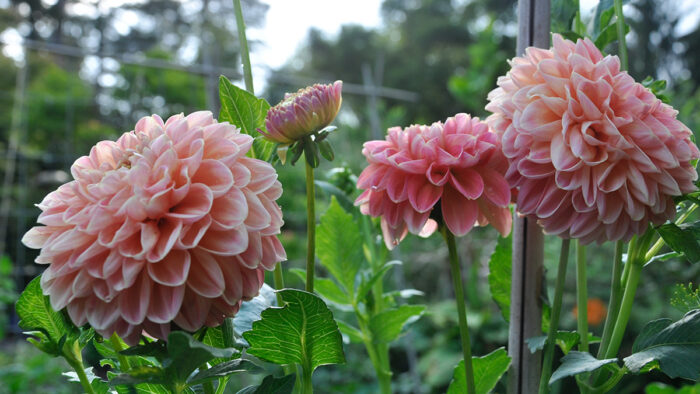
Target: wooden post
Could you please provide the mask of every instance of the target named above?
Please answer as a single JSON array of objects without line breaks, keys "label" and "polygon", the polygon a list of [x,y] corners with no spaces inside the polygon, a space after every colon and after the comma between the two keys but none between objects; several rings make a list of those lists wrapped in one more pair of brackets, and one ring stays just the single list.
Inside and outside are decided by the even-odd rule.
[{"label": "wooden post", "polygon": [[[515,215],[513,230],[513,243],[511,299],[509,338],[508,349],[512,362],[508,377],[508,393],[513,394],[526,394],[538,392],[539,376],[541,372],[541,352],[531,353],[527,346],[526,339],[541,335],[543,263],[543,230],[531,219]],[[522,55],[527,47],[534,46],[546,48],[550,47],[550,0],[518,0],[518,21],[517,54]]]}]

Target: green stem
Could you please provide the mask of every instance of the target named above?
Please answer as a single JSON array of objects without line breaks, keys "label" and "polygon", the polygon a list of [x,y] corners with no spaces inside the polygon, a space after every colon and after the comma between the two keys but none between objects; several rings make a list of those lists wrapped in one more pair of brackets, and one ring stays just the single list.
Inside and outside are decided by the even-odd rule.
[{"label": "green stem", "polygon": [[226,376],[219,379],[219,383],[216,390],[215,394],[224,394],[226,386],[230,377],[231,376]]},{"label": "green stem", "polygon": [[222,328],[224,347],[229,348],[234,347],[235,343],[235,334],[234,330],[233,317],[228,317],[230,318],[225,318]]},{"label": "green stem", "polygon": [[302,369],[303,373],[302,382],[302,393],[305,394],[313,394],[312,375],[312,370],[310,366],[303,366]]},{"label": "green stem", "polygon": [[124,348],[119,337],[116,332],[110,337],[110,341],[117,355],[118,360],[120,365],[121,372],[125,372],[131,369],[130,363],[125,355],[121,354]]},{"label": "green stem", "polygon": [[451,271],[457,305],[460,331],[465,368],[467,388],[467,394],[476,394],[472,362],[471,347],[467,322],[466,310],[459,258],[457,253],[454,235],[444,226],[442,232],[447,244],[450,259]]},{"label": "green stem", "polygon": [[391,373],[389,370],[385,369],[378,349],[373,342],[373,338],[371,330],[367,324],[366,319],[357,306],[355,304],[354,308],[363,338],[363,342],[366,348],[371,361],[375,370],[380,388],[380,392],[383,394],[391,394]]},{"label": "green stem", "polygon": [[[212,381],[207,381],[202,383],[203,390],[205,394],[214,394],[214,387]],[[208,368],[208,366],[206,362],[201,368],[200,366],[200,372],[206,371]]]},{"label": "green stem", "polygon": [[605,354],[611,338],[613,327],[619,312],[620,304],[620,298],[622,294],[621,289],[622,259],[623,247],[624,245],[622,241],[617,241],[615,245],[615,253],[614,257],[611,284],[610,298],[608,308],[608,312],[606,319],[599,349],[597,355],[599,359]]},{"label": "green stem", "polygon": [[553,358],[555,349],[556,335],[558,328],[562,303],[562,299],[565,282],[568,261],[570,241],[569,239],[562,239],[558,270],[556,280],[554,298],[552,307],[549,331],[547,339],[541,376],[539,386],[539,393],[542,394],[548,393],[549,389],[548,383],[550,378]]},{"label": "green stem", "polygon": [[576,263],[577,273],[576,277],[577,281],[577,303],[578,307],[577,320],[577,328],[580,336],[579,351],[588,352],[588,327],[587,306],[588,302],[587,289],[586,262],[585,246],[581,244],[579,240],[576,240]]},{"label": "green stem", "polygon": [[622,8],[622,0],[614,0],[614,11],[617,18],[616,26],[617,30],[619,47],[619,53],[621,65],[622,70],[628,70],[628,56],[626,42],[625,37],[625,33],[624,24],[625,26],[624,16]]},{"label": "green stem", "polygon": [[72,359],[72,357],[65,357],[70,366],[74,369],[77,375],[81,385],[86,394],[95,394],[95,392],[91,385],[90,381],[88,379],[83,366],[82,361],[80,358],[80,354],[78,349],[78,359]]},{"label": "green stem", "polygon": [[642,264],[633,260],[626,263],[630,265],[628,279],[624,291],[624,295],[622,300],[618,317],[613,330],[609,345],[605,353],[604,358],[610,358],[615,357],[620,347],[625,330],[630,317],[632,306],[641,275]]},{"label": "green stem", "polygon": [[239,41],[241,49],[241,60],[243,64],[244,78],[246,89],[249,93],[254,94],[253,82],[251,66],[248,45],[246,35],[246,28],[242,13],[242,9],[240,0],[235,0],[233,1]]},{"label": "green stem", "polygon": [[[276,290],[281,290],[285,287],[282,268],[281,263],[278,263],[275,268],[274,273],[274,284]],[[276,294],[278,306],[282,307],[284,303],[281,295],[278,293]]]},{"label": "green stem", "polygon": [[[315,196],[314,175],[314,171],[310,164],[305,159],[306,177],[307,216],[307,250],[306,273],[306,291],[313,293],[314,289],[314,276],[315,254]],[[337,229],[338,231],[342,231],[342,229]]]}]

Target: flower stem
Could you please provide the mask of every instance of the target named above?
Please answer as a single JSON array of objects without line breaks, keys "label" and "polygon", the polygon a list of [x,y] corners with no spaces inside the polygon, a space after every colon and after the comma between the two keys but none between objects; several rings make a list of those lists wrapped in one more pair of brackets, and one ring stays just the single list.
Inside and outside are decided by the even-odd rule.
[{"label": "flower stem", "polygon": [[623,242],[621,241],[617,241],[615,247],[611,285],[610,298],[608,308],[608,313],[606,319],[599,349],[597,355],[599,359],[605,354],[611,338],[613,327],[620,309],[621,286]]},{"label": "flower stem", "polygon": [[[665,242],[663,238],[659,238],[655,243],[649,250],[645,255],[645,261],[648,261],[656,255],[663,246]],[[698,205],[694,203],[682,214],[679,217],[675,222],[676,225],[681,224],[697,209]]]},{"label": "flower stem", "polygon": [[241,60],[243,64],[245,86],[247,91],[252,94],[254,94],[254,90],[253,83],[251,66],[248,45],[246,35],[246,28],[242,13],[242,9],[240,0],[234,0],[233,2],[238,34],[238,37],[241,49]]},{"label": "flower stem", "polygon": [[[280,263],[278,263],[275,268],[274,273],[274,284],[276,290],[281,290],[285,287],[284,282],[282,267]],[[284,303],[282,297],[279,293],[276,293],[277,302],[279,307],[282,307]]]},{"label": "flower stem", "polygon": [[618,37],[619,49],[619,54],[621,65],[622,70],[628,70],[628,56],[626,43],[625,36],[625,27],[624,29],[625,22],[622,7],[622,0],[614,0],[614,11],[617,18],[616,25]]},{"label": "flower stem", "polygon": [[233,319],[234,318],[230,317],[225,319],[222,328],[224,346],[228,348],[235,346],[235,335],[234,328]]},{"label": "flower stem", "polygon": [[642,264],[632,261],[627,261],[630,266],[628,278],[625,288],[624,295],[621,304],[619,314],[613,330],[609,345],[605,353],[604,358],[614,358],[621,344],[623,335],[630,317],[632,306],[641,274]]},{"label": "flower stem", "polygon": [[576,248],[577,288],[577,303],[578,307],[577,320],[577,328],[580,338],[579,351],[588,352],[588,327],[587,306],[588,302],[587,289],[586,264],[585,246],[581,244],[579,240],[576,240]]},{"label": "flower stem", "polygon": [[118,360],[120,365],[121,372],[125,372],[131,369],[130,363],[125,355],[121,354],[124,348],[119,337],[116,332],[110,337],[110,341],[117,355]]},{"label": "flower stem", "polygon": [[69,364],[75,370],[81,385],[86,394],[95,394],[95,392],[91,385],[90,381],[88,379],[83,366],[81,360],[69,360],[66,358]]},{"label": "flower stem", "polygon": [[542,371],[539,386],[539,393],[542,394],[548,393],[549,389],[548,384],[550,378],[556,339],[562,303],[562,299],[565,282],[568,261],[570,241],[569,239],[562,239],[558,270],[557,275],[549,329],[544,356]]},{"label": "flower stem", "polygon": [[466,310],[459,258],[457,253],[454,235],[444,226],[442,232],[447,244],[450,260],[451,270],[458,312],[460,332],[464,359],[467,388],[467,394],[476,394],[472,362],[471,347],[467,322]]},{"label": "flower stem", "polygon": [[[314,171],[310,164],[305,159],[306,177],[307,216],[307,250],[306,273],[306,291],[313,293],[314,289],[314,276],[315,254],[315,196],[314,175]],[[338,231],[342,231],[342,229],[337,229]]]},{"label": "flower stem", "polygon": [[302,367],[303,374],[302,379],[302,394],[313,394],[312,375],[312,370],[310,366],[306,365]]}]

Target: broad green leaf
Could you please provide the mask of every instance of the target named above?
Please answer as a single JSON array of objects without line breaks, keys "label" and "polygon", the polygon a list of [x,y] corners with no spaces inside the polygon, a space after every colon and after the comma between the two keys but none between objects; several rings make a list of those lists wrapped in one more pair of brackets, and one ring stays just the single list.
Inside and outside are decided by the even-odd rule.
[{"label": "broad green leaf", "polygon": [[512,235],[505,238],[499,237],[497,244],[489,260],[489,272],[488,279],[491,295],[493,299],[499,307],[506,322],[509,322],[511,277],[512,269]]},{"label": "broad green leaf", "polygon": [[73,325],[64,313],[53,310],[48,296],[44,296],[41,289],[39,276],[32,280],[21,294],[16,304],[16,310],[20,320],[18,324],[27,334],[36,337],[27,339],[44,352],[57,356],[62,354],[62,345],[68,339],[77,339],[80,334],[79,329]]},{"label": "broad green leaf", "polygon": [[242,359],[236,359],[223,362],[205,370],[199,372],[190,378],[187,382],[190,385],[195,385],[230,375],[234,373],[246,372],[253,373],[262,371],[262,369],[250,361]]},{"label": "broad green leaf", "polygon": [[258,98],[252,94],[234,85],[224,76],[220,76],[219,83],[219,93],[221,104],[221,108],[219,116],[219,121],[226,121],[240,128],[241,132],[249,135],[256,139],[248,154],[252,157],[264,160],[268,160],[274,148],[274,143],[262,139],[260,134],[257,129],[265,130],[265,119],[270,106],[266,100]]},{"label": "broad green leaf", "polygon": [[304,291],[292,289],[285,289],[277,292],[286,304],[281,308],[270,307],[261,313],[262,319],[253,323],[253,329],[244,333],[243,337],[251,344],[248,353],[267,361],[282,365],[298,363],[312,372],[319,365],[344,363],[345,359],[342,347],[342,338],[332,313],[321,299],[313,294]]},{"label": "broad green leaf", "polygon": [[678,388],[661,383],[651,383],[645,387],[645,394],[700,394],[700,384],[690,385]]},{"label": "broad green leaf", "polygon": [[288,394],[292,393],[295,383],[296,374],[291,374],[280,378],[276,378],[271,375],[265,377],[259,386],[249,386],[239,391],[237,394]]},{"label": "broad green leaf", "polygon": [[[602,30],[609,25],[612,20],[612,16],[614,15],[614,0],[601,0],[595,8],[595,12],[591,20],[593,24],[591,34],[593,37],[597,37]],[[623,0],[623,5],[629,3],[629,0]]]},{"label": "broad green leaf", "polygon": [[[511,363],[511,359],[504,348],[499,348],[485,356],[479,357],[472,357],[473,370],[474,374],[476,394],[486,394],[491,392],[503,375],[508,369]],[[461,360],[454,369],[453,378],[448,389],[447,394],[460,394],[467,393],[464,360]]]},{"label": "broad green leaf", "polygon": [[550,385],[560,379],[565,377],[577,375],[586,372],[590,372],[609,364],[618,362],[616,358],[600,360],[597,359],[587,352],[571,351],[561,359],[562,363],[552,375],[549,381]]},{"label": "broad green leaf", "polygon": [[272,306],[277,306],[277,302],[274,289],[267,284],[263,284],[258,295],[251,300],[242,302],[240,309],[236,314],[233,321],[234,330],[237,335],[242,335],[243,333],[252,329],[253,322],[261,319],[261,312]]},{"label": "broad green leaf", "polygon": [[167,349],[168,351],[167,362],[162,363],[166,366],[166,372],[169,378],[179,381],[186,381],[189,375],[202,364],[215,358],[229,358],[237,352],[235,349],[223,349],[209,346],[197,341],[190,335],[181,331],[173,331],[168,337]]},{"label": "broad green leaf", "polygon": [[383,265],[383,266],[368,278],[364,278],[360,284],[356,297],[357,302],[359,302],[365,298],[374,285],[374,284],[383,279],[384,275],[393,267],[402,264],[402,262],[398,260],[392,260]]},{"label": "broad green leaf", "polygon": [[353,326],[340,320],[336,319],[336,322],[340,331],[350,342],[355,343],[362,343],[364,340],[362,332],[360,330]]},{"label": "broad green leaf", "polygon": [[[329,301],[339,305],[352,305],[352,300],[344,289],[340,288],[333,280],[325,278],[316,277],[314,280],[314,289],[320,296]],[[304,282],[306,278],[306,270],[302,269],[292,269],[289,271],[295,274]]]},{"label": "broad green leaf", "polygon": [[383,311],[371,317],[370,324],[370,328],[372,332],[374,342],[380,342],[388,343],[394,340],[400,336],[405,326],[416,320],[422,315],[425,310],[425,305],[403,305],[397,308],[394,308]]},{"label": "broad green leaf", "polygon": [[138,366],[130,369],[128,373],[122,373],[109,380],[111,385],[134,385],[144,383],[164,384],[168,383],[165,370],[163,368],[154,366]]},{"label": "broad green leaf", "polygon": [[551,32],[561,32],[570,30],[572,26],[575,16],[579,10],[579,0],[552,0],[550,5],[551,25]]},{"label": "broad green leaf", "polygon": [[[578,333],[573,331],[557,331],[555,339],[556,345],[559,346],[564,354],[568,354],[580,341],[580,337]],[[543,349],[547,341],[547,335],[525,339],[531,353],[534,353],[539,350]],[[594,334],[589,333],[588,342],[590,344],[600,342],[600,338],[593,335]]]},{"label": "broad green leaf", "polygon": [[670,319],[660,319],[648,323],[637,338],[633,346],[633,354],[624,359],[625,365],[631,372],[637,372],[651,361],[658,361],[660,370],[672,378],[680,377],[697,381],[700,377],[700,309],[688,312],[682,319],[672,324]]},{"label": "broad green leaf", "polygon": [[356,276],[364,258],[362,252],[362,239],[360,231],[351,214],[345,212],[334,197],[331,197],[331,202],[328,209],[321,217],[316,232],[316,253],[321,263],[352,297],[355,292],[354,285]]},{"label": "broad green leaf", "polygon": [[700,261],[700,245],[698,242],[698,236],[700,232],[700,222],[690,223],[679,226],[673,223],[668,223],[658,227],[657,230],[666,243],[676,252],[684,254],[689,261],[694,263]]},{"label": "broad green leaf", "polygon": [[[596,46],[601,49],[606,47],[609,44],[618,41],[619,39],[616,25],[612,24],[604,28],[596,38],[594,42]],[[625,24],[624,27],[624,34],[629,33],[630,29],[629,25]]]}]

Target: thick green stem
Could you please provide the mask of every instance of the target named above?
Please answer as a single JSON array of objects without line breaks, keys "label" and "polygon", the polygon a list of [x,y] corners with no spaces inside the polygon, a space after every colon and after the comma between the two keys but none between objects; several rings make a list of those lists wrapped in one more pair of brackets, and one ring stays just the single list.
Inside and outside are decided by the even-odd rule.
[{"label": "thick green stem", "polygon": [[120,365],[120,372],[126,372],[131,369],[130,363],[125,355],[121,354],[124,348],[119,337],[116,333],[112,333],[114,334],[110,337],[110,341],[117,355],[118,360]]},{"label": "thick green stem", "polygon": [[[278,263],[275,268],[274,273],[274,284],[276,290],[281,290],[285,287],[282,268],[281,263]],[[282,307],[284,303],[281,295],[278,292],[276,295],[278,306]]]},{"label": "thick green stem", "polygon": [[371,330],[368,325],[364,316],[356,305],[354,308],[363,337],[363,342],[366,348],[371,361],[375,370],[380,388],[380,392],[383,394],[391,394],[391,372],[384,368],[383,362],[379,353],[379,350],[374,343]]},{"label": "thick green stem", "polygon": [[239,41],[241,49],[241,60],[243,64],[245,86],[247,91],[252,94],[254,94],[253,80],[248,45],[246,35],[246,28],[242,13],[241,3],[240,0],[235,0],[233,1]]},{"label": "thick green stem", "polygon": [[588,325],[587,306],[588,302],[587,289],[586,262],[585,247],[578,239],[576,242],[576,263],[577,273],[576,277],[577,281],[577,304],[578,308],[577,319],[577,329],[580,336],[579,350],[583,352],[588,352]]},{"label": "thick green stem", "polygon": [[310,366],[311,365],[307,365],[302,367],[303,374],[302,379],[302,394],[313,394],[312,375],[312,370]]},{"label": "thick green stem", "polygon": [[613,328],[619,312],[620,304],[620,300],[622,293],[621,288],[622,284],[621,280],[622,270],[622,265],[623,241],[617,241],[615,245],[615,251],[612,274],[610,297],[606,319],[599,349],[597,355],[599,359],[605,354],[611,338]]},{"label": "thick green stem", "polygon": [[[75,359],[71,359],[73,358],[66,357],[66,359],[69,364],[75,371],[78,377],[80,383],[85,393],[90,394],[95,394],[95,392],[91,385],[91,384],[85,372],[82,362],[81,358]],[[78,351],[78,357],[80,354],[78,349]]]},{"label": "thick green stem", "polygon": [[224,394],[230,375],[219,379],[219,381],[215,394]]},{"label": "thick green stem", "polygon": [[233,318],[229,317],[229,318],[224,319],[224,322],[222,326],[222,330],[223,336],[224,346],[228,348],[235,346],[235,334],[234,329]]},{"label": "thick green stem", "polygon": [[630,317],[632,306],[641,275],[642,265],[638,262],[633,260],[626,263],[630,265],[629,273],[627,282],[625,286],[624,295],[621,304],[617,320],[615,324],[608,348],[606,350],[604,358],[610,358],[615,357],[620,347],[625,330]]},{"label": "thick green stem", "polygon": [[[306,177],[307,216],[307,249],[306,272],[306,291],[313,293],[314,289],[314,277],[315,255],[315,229],[316,225],[315,220],[315,196],[314,175],[314,171],[310,164],[305,159]],[[337,229],[338,231],[342,231],[342,229]]]},{"label": "thick green stem", "polygon": [[450,259],[451,273],[453,281],[458,312],[460,332],[464,359],[467,388],[467,394],[476,394],[472,362],[471,347],[467,321],[466,310],[459,258],[457,253],[454,235],[444,226],[442,232],[447,244]]},{"label": "thick green stem", "polygon": [[614,0],[614,6],[615,14],[617,18],[616,26],[617,30],[619,47],[619,54],[621,65],[622,70],[628,70],[628,58],[626,42],[625,37],[625,31],[624,27],[625,23],[624,18],[622,7],[622,0]]},{"label": "thick green stem", "polygon": [[562,239],[561,249],[553,302],[549,329],[544,356],[542,371],[539,386],[539,393],[544,394],[549,392],[549,388],[548,383],[550,378],[556,339],[562,303],[562,299],[565,282],[568,261],[570,241],[569,239]]}]

